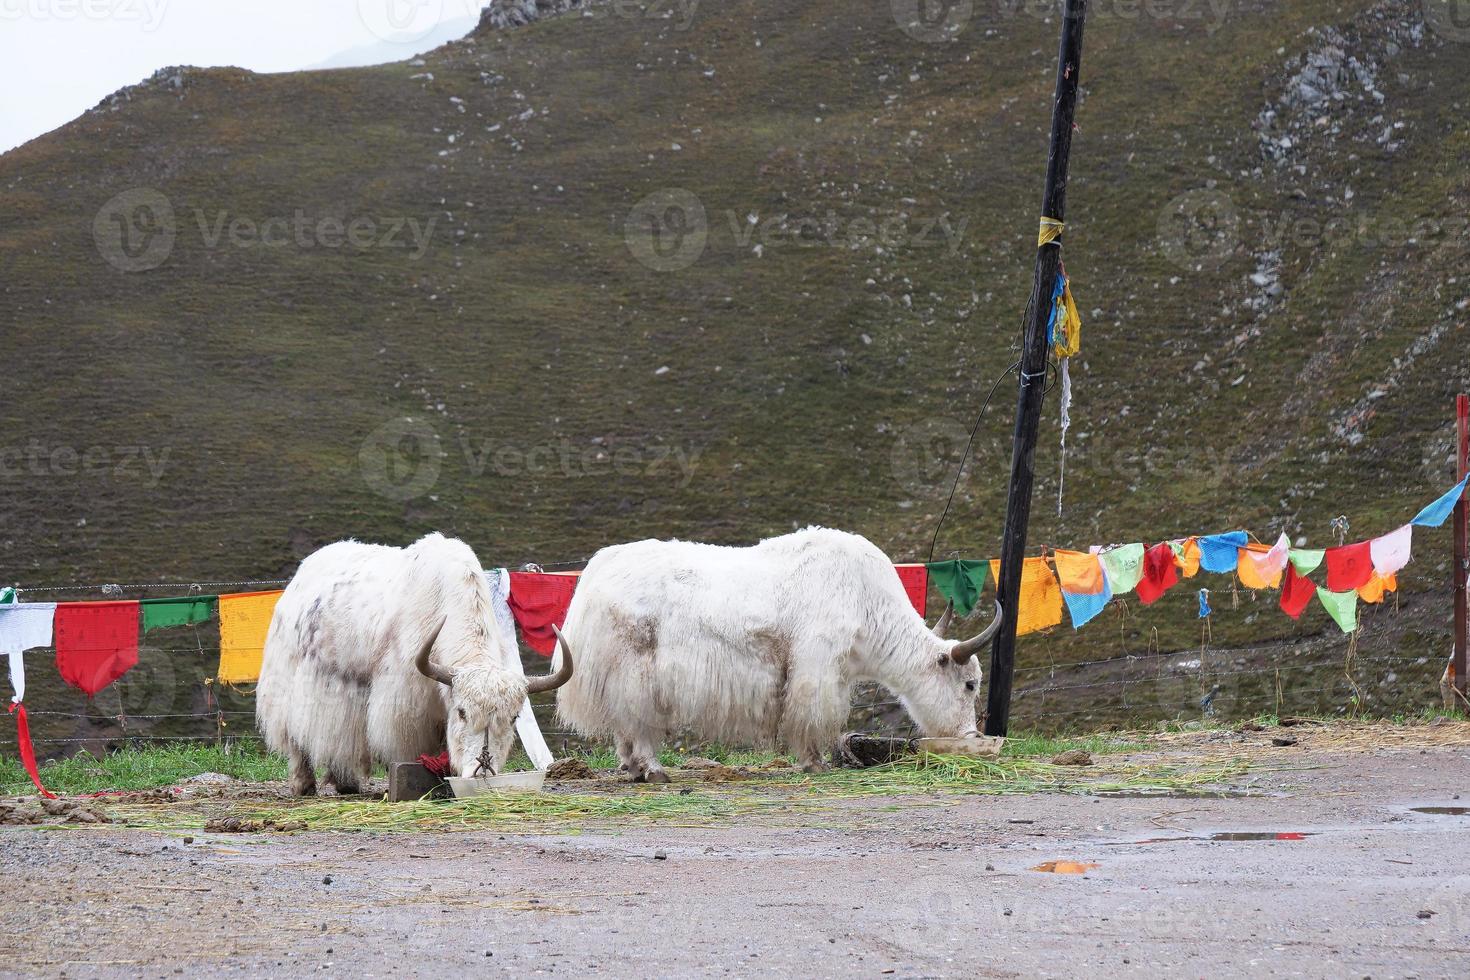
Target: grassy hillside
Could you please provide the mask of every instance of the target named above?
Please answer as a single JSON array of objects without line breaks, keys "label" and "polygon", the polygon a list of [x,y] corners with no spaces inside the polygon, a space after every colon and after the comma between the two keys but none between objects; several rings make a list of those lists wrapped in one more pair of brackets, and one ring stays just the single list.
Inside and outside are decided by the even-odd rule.
[{"label": "grassy hillside", "polygon": [[[603,5],[513,30],[483,30],[408,64],[265,77],[238,70],[169,69],[0,160],[0,307],[6,366],[0,374],[0,578],[24,585],[275,577],[319,545],[348,535],[400,543],[433,529],[464,536],[489,563],[580,559],[605,544],[654,534],[741,543],[815,521],[866,533],[900,558],[924,558],[962,440],[989,385],[1013,360],[1029,284],[1058,22],[1031,4],[981,4],[947,43],[925,43],[899,28],[888,2],[727,2],[668,19]],[[1418,2],[1243,0],[1218,16],[1197,3],[1158,18],[1109,4],[1088,25],[1064,256],[1086,321],[1060,518],[1054,399],[1038,458],[1035,545],[1080,546],[1238,527],[1330,544],[1329,520],[1347,514],[1356,536],[1388,531],[1451,481],[1451,394],[1470,385],[1465,331],[1470,180],[1470,45],[1425,22]],[[1014,390],[1007,382],[986,422],[940,543],[940,555],[992,556],[999,540]],[[1154,609],[1080,634],[1027,643],[1023,657],[1069,661],[1201,641],[1184,590]],[[1409,655],[1444,652],[1449,537],[1421,534],[1392,643]],[[1317,608],[1296,624],[1269,609],[1216,622],[1220,645],[1335,636]],[[1329,49],[1334,94],[1318,105],[1301,94],[1303,60]]]}]

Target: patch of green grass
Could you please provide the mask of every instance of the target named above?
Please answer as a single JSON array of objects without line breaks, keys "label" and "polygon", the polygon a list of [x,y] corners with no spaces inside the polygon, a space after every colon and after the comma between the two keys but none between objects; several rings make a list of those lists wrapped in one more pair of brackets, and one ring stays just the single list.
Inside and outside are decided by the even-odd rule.
[{"label": "patch of green grass", "polygon": [[1002,752],[1004,757],[1050,757],[1069,750],[1084,750],[1095,756],[1137,751],[1147,747],[1145,743],[1122,735],[1096,734],[1072,736],[1052,736],[1027,732],[1008,736]]},{"label": "patch of green grass", "polygon": [[[40,767],[41,780],[49,790],[61,794],[80,794],[111,790],[144,790],[172,786],[189,777],[208,772],[218,772],[249,783],[285,779],[286,763],[282,757],[264,751],[252,742],[239,742],[223,748],[210,744],[184,744],[123,749],[100,759],[86,752]],[[31,794],[34,788],[20,761],[13,758],[0,758],[0,795]]]}]

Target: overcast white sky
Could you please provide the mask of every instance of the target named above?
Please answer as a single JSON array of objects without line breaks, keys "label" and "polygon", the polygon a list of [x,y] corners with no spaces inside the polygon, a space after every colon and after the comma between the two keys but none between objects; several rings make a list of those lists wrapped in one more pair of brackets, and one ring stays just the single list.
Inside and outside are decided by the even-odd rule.
[{"label": "overcast white sky", "polygon": [[404,59],[469,32],[486,0],[0,0],[0,153],[69,122],[113,92],[145,78],[159,68],[172,65],[237,66],[261,72],[379,63]]}]

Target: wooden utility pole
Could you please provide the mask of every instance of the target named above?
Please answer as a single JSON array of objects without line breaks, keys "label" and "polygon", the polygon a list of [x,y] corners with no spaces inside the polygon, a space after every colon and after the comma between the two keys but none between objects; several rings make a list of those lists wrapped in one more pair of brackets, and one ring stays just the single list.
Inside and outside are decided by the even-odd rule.
[{"label": "wooden utility pole", "polygon": [[[993,643],[985,734],[1003,736],[1007,733],[1012,691],[1018,605],[1034,479],[1034,456],[1046,379],[1047,357],[1047,329],[1060,262],[1061,237],[1037,248],[1033,286],[1026,317],[1010,480],[1003,537],[998,595],[1005,620]],[[1041,216],[1059,223],[1064,220],[1066,188],[1087,0],[1065,0],[1058,59],[1048,161]]]},{"label": "wooden utility pole", "polygon": [[[1467,622],[1467,578],[1470,574],[1470,493],[1462,495],[1455,507],[1453,524],[1454,544],[1453,568],[1455,645],[1453,657],[1454,671],[1454,687],[1463,698],[1470,694],[1470,678],[1466,678],[1470,662],[1470,626]],[[1457,398],[1457,480],[1463,480],[1470,469],[1470,396],[1461,393]]]}]

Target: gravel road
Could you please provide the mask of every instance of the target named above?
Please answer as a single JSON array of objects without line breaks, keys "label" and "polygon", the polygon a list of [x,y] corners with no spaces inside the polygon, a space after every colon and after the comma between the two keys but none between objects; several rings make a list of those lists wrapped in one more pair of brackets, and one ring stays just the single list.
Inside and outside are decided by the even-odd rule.
[{"label": "gravel road", "polygon": [[[470,833],[383,835],[330,833],[169,835],[117,827],[0,830],[0,871],[7,885],[0,945],[0,974],[47,976],[282,976],[339,972],[359,976],[425,976],[470,970],[518,975],[1015,977],[1088,975],[1464,977],[1470,958],[1470,815],[1419,813],[1413,807],[1470,807],[1470,773],[1466,749],[1282,754],[1295,768],[1254,774],[1264,797],[1211,799],[1060,796],[849,800],[782,825],[652,826],[557,837]],[[1074,875],[1033,870],[1053,860],[1097,865]]]}]

